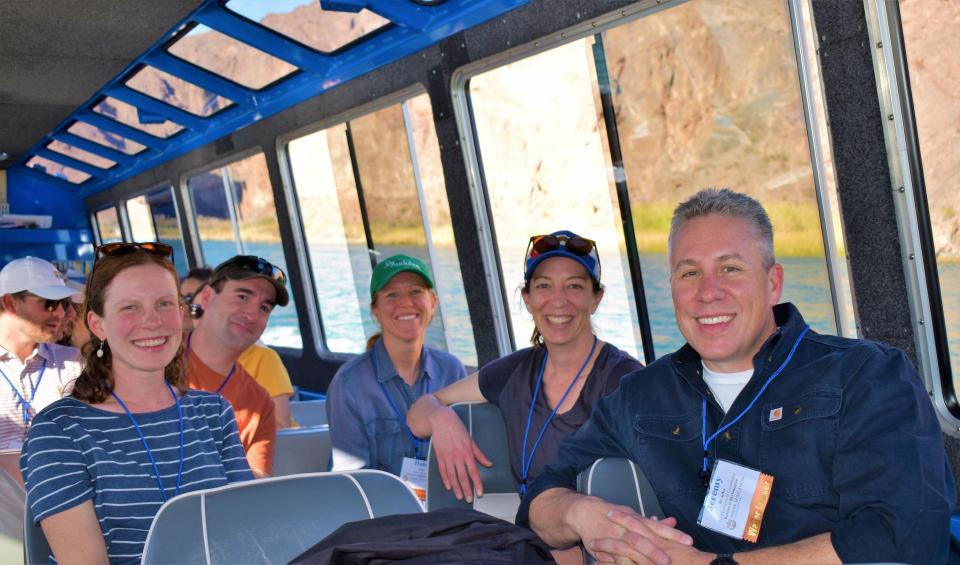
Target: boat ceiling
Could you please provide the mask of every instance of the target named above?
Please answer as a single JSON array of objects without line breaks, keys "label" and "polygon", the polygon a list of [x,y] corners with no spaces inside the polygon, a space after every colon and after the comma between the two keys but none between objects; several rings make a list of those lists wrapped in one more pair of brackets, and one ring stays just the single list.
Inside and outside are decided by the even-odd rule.
[{"label": "boat ceiling", "polygon": [[524,5],[530,0],[152,0],[91,0],[49,3],[32,0],[2,0],[0,12],[0,152],[8,154],[0,166],[36,180],[70,189],[85,197],[371,71],[430,46],[454,34]]}]

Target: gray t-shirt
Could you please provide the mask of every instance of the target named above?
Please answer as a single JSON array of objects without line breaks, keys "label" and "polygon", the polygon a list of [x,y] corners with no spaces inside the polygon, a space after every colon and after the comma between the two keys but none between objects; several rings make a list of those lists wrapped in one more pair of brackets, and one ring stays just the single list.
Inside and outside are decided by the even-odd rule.
[{"label": "gray t-shirt", "polygon": [[[512,471],[518,485],[522,481],[521,452],[528,415],[541,362],[546,351],[543,347],[523,349],[487,364],[479,370],[479,384],[481,392],[487,401],[498,406],[504,417]],[[554,417],[534,453],[527,479],[527,485],[548,465],[554,462],[561,441],[581,426],[590,415],[595,401],[617,389],[622,376],[644,367],[639,361],[610,344],[604,344],[576,402],[570,410]],[[548,404],[545,392],[541,386],[530,427],[526,456],[530,457],[532,446],[552,411]]]}]

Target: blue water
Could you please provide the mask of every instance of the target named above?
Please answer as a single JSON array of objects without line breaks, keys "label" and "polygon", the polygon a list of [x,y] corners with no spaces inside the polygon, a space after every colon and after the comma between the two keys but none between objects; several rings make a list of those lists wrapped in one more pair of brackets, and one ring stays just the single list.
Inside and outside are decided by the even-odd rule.
[{"label": "blue water", "polygon": [[[340,352],[363,351],[365,338],[378,330],[369,312],[369,280],[371,269],[367,250],[360,246],[312,245],[310,249],[316,300],[319,305],[328,349]],[[451,351],[469,365],[477,365],[473,331],[460,277],[459,264],[454,248],[436,248],[434,271],[441,299],[442,316],[438,313],[428,330],[427,342],[430,346]],[[823,258],[781,258],[785,273],[785,287],[782,301],[794,302],[816,332],[837,334],[825,263]],[[678,349],[684,342],[676,328],[669,285],[666,258],[661,254],[640,254],[655,353],[658,357]],[[594,328],[602,338],[639,357],[643,356],[632,303],[627,297],[625,281],[605,275],[606,295],[594,319]],[[960,372],[960,316],[955,305],[960,304],[960,264],[940,265],[941,287],[951,345],[951,358],[955,373]],[[275,309],[262,340],[268,345],[302,348],[295,305],[292,301],[288,307]],[[507,299],[518,347],[524,346],[529,332],[530,317],[522,306],[519,294],[519,281],[507,281]],[[234,242],[204,241],[202,245],[207,263],[213,266],[238,252]],[[244,252],[262,256],[282,267],[286,267],[281,245],[272,243],[247,243]],[[385,247],[379,250],[382,257],[402,252],[430,260],[423,247]],[[840,302],[847,304],[848,315],[852,320],[851,301],[848,296]],[[849,288],[845,281],[841,281],[842,288]]]}]

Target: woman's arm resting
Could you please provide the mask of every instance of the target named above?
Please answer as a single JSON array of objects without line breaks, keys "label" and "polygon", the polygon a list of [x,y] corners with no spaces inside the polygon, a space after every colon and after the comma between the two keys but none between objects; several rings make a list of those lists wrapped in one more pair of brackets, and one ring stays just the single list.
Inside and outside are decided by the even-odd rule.
[{"label": "woman's arm resting", "polygon": [[63,564],[108,564],[108,558],[104,538],[94,508],[92,500],[87,500],[81,504],[45,518],[39,523],[58,563]]}]

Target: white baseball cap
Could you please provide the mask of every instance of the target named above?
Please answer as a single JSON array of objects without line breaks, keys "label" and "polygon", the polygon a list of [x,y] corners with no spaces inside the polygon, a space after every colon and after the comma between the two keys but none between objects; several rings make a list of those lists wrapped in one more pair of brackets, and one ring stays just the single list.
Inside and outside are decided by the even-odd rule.
[{"label": "white baseball cap", "polygon": [[0,270],[0,295],[16,293],[26,291],[46,299],[58,300],[77,295],[78,291],[67,286],[63,274],[51,263],[42,259],[31,257],[25,257],[10,262]]}]

